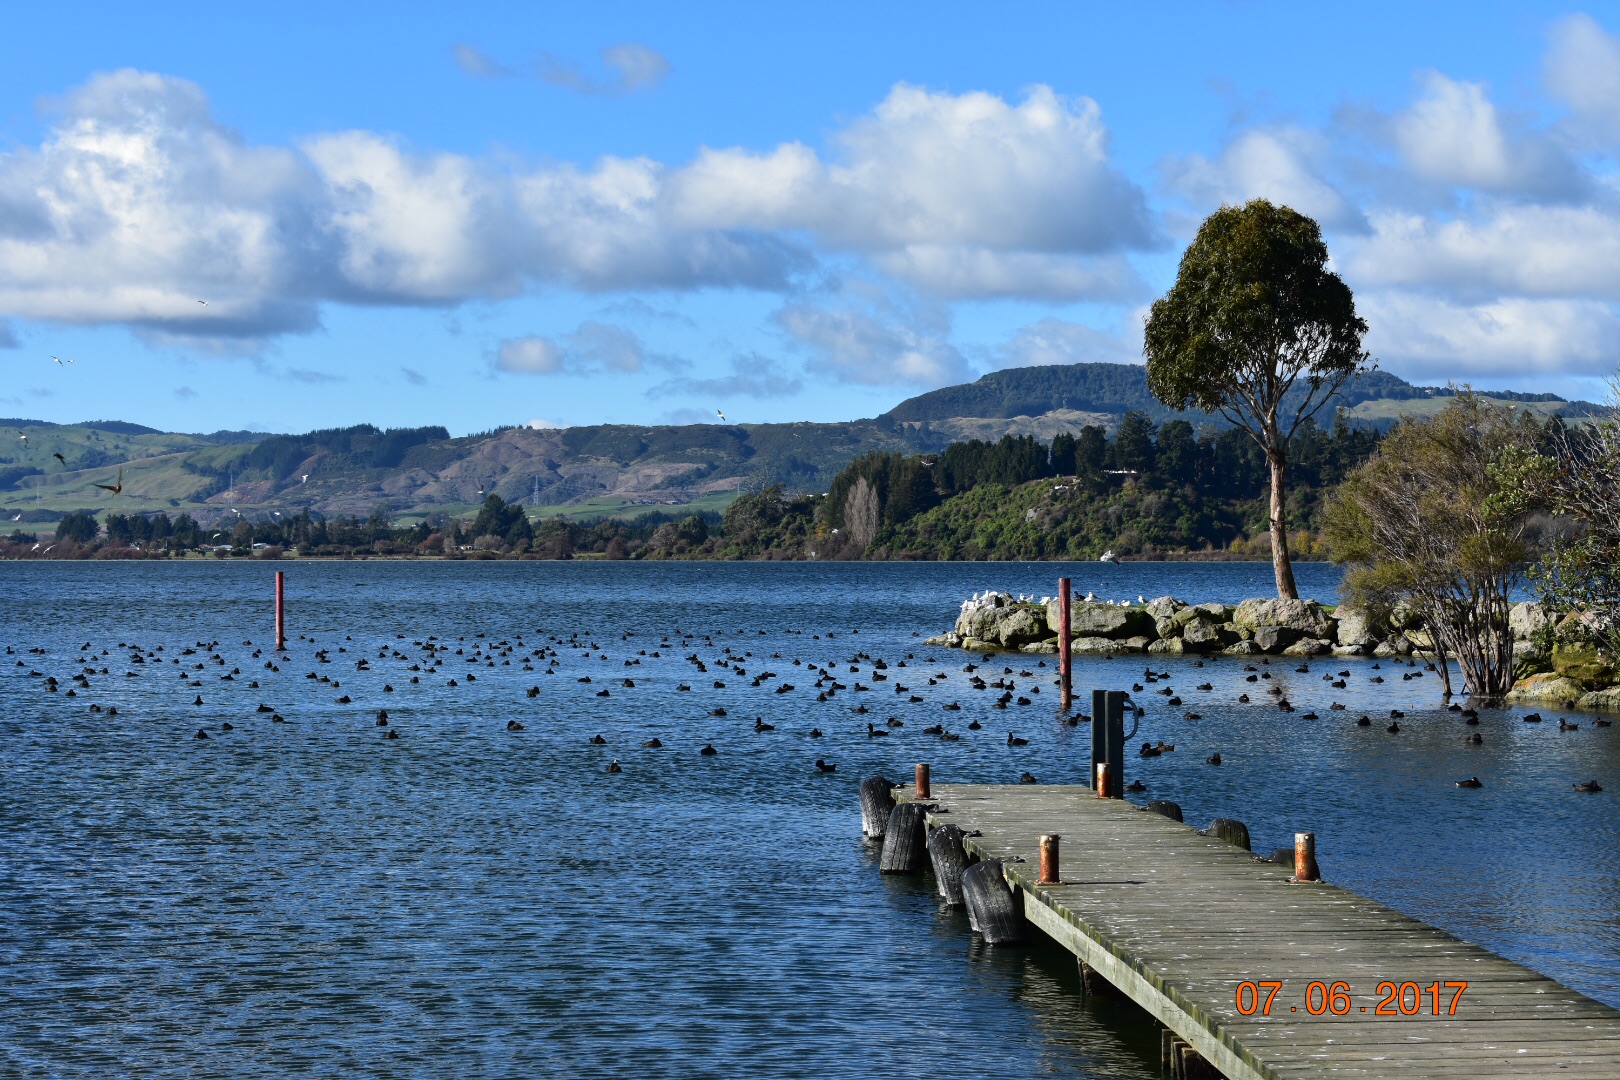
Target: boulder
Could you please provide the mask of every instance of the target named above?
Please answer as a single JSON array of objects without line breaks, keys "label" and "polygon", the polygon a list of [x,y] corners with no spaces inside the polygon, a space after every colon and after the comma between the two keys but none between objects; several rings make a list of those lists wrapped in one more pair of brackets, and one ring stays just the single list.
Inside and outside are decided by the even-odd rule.
[{"label": "boulder", "polygon": [[1368,651],[1367,647],[1362,645],[1334,645],[1331,650],[1331,654],[1337,657],[1351,657],[1367,655]]},{"label": "boulder", "polygon": [[1412,645],[1404,635],[1398,634],[1380,642],[1374,647],[1372,655],[1378,658],[1386,658],[1409,655],[1412,651]]},{"label": "boulder", "polygon": [[1196,619],[1185,624],[1181,638],[1187,650],[1203,652],[1219,647],[1222,643],[1220,631],[1216,626],[1202,619]]},{"label": "boulder", "polygon": [[955,624],[954,631],[965,638],[973,638],[981,640],[996,640],[998,633],[997,626],[1004,612],[1000,605],[970,604],[964,606]]},{"label": "boulder", "polygon": [[1014,649],[1052,636],[1041,608],[1024,606],[1005,611],[996,624],[998,640],[1005,646]]},{"label": "boulder", "polygon": [[[1071,633],[1076,636],[1101,637],[1120,639],[1137,636],[1159,637],[1153,616],[1142,608],[1111,605],[1106,603],[1081,601],[1071,605],[1070,620]],[[1062,622],[1058,601],[1054,600],[1047,605],[1047,623],[1055,634]]]},{"label": "boulder", "polygon": [[1052,639],[1042,641],[1024,645],[1020,647],[1019,652],[1033,654],[1056,654],[1058,650],[1058,643]]},{"label": "boulder", "polygon": [[932,646],[940,646],[956,648],[961,646],[963,640],[962,635],[953,631],[933,636],[924,640],[924,644]]},{"label": "boulder", "polygon": [[1513,670],[1516,679],[1551,670],[1551,652],[1532,641],[1515,641],[1513,645]]},{"label": "boulder", "polygon": [[1238,656],[1250,656],[1259,654],[1262,650],[1251,640],[1240,640],[1222,650],[1225,655]]},{"label": "boulder", "polygon": [[1342,604],[1336,611],[1337,631],[1337,643],[1341,646],[1369,647],[1375,644],[1378,639],[1371,617],[1366,610]]},{"label": "boulder", "polygon": [[1240,603],[1232,616],[1232,622],[1258,629],[1264,627],[1281,627],[1294,631],[1294,637],[1334,638],[1334,620],[1315,600],[1273,600],[1251,599]]},{"label": "boulder", "polygon": [[1252,641],[1259,651],[1270,653],[1280,652],[1301,635],[1292,628],[1273,625],[1263,625],[1254,629]]},{"label": "boulder", "polygon": [[1127,650],[1137,652],[1147,652],[1156,639],[1145,636],[1133,636],[1120,642]]},{"label": "boulder", "polygon": [[1158,635],[1161,639],[1170,639],[1178,636],[1182,626],[1173,618],[1160,616],[1155,618],[1155,625]]},{"label": "boulder", "polygon": [[1594,646],[1587,644],[1569,645],[1559,644],[1554,647],[1552,657],[1552,668],[1557,674],[1580,684],[1587,690],[1595,690],[1612,685],[1615,681],[1614,666]]},{"label": "boulder", "polygon": [[1071,655],[1104,654],[1113,654],[1127,652],[1129,647],[1124,643],[1110,638],[1090,636],[1072,638],[1071,643]]},{"label": "boulder", "polygon": [[1509,612],[1509,625],[1515,641],[1529,641],[1538,632],[1552,624],[1552,615],[1543,604],[1536,602],[1521,602],[1511,606]]},{"label": "boulder", "polygon": [[1188,605],[1173,597],[1167,595],[1150,600],[1142,609],[1156,619],[1164,619],[1173,617],[1178,611],[1183,609]]},{"label": "boulder", "polygon": [[1300,639],[1283,650],[1283,655],[1294,657],[1307,657],[1321,655],[1328,653],[1332,650],[1332,643],[1325,639],[1305,637]]},{"label": "boulder", "polygon": [[1147,649],[1148,653],[1154,655],[1182,655],[1187,651],[1187,647],[1182,638],[1172,636],[1152,642]]},{"label": "boulder", "polygon": [[1517,682],[1507,697],[1510,701],[1534,703],[1555,703],[1563,705],[1572,705],[1586,693],[1578,683],[1552,672],[1532,675]]},{"label": "boulder", "polygon": [[1620,685],[1587,693],[1577,700],[1576,707],[1584,710],[1601,711],[1620,711]]}]

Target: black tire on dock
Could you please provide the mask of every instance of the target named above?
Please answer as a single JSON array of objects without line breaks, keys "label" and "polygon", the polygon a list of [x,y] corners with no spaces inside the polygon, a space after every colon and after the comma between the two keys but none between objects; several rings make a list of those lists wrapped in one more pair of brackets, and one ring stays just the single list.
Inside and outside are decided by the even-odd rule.
[{"label": "black tire on dock", "polygon": [[883,840],[892,805],[890,791],[897,785],[878,775],[863,781],[860,786],[860,795],[863,832],[866,838],[873,840]]},{"label": "black tire on dock", "polygon": [[930,830],[927,835],[927,844],[939,892],[949,906],[962,906],[964,902],[962,883],[962,876],[968,865],[968,859],[963,843],[963,831],[955,825],[947,825]]},{"label": "black tire on dock", "polygon": [[1251,844],[1248,830],[1242,822],[1235,819],[1223,818],[1218,818],[1213,820],[1207,831],[1208,835],[1216,837],[1245,850],[1251,850]]},{"label": "black tire on dock", "polygon": [[962,877],[962,890],[971,925],[989,945],[1020,944],[1026,939],[1025,923],[1011,890],[1005,882],[1002,864],[998,859],[970,865]]},{"label": "black tire on dock", "polygon": [[1172,801],[1155,799],[1148,802],[1145,809],[1151,812],[1158,813],[1180,823],[1184,820],[1181,808],[1178,803]]},{"label": "black tire on dock", "polygon": [[880,872],[888,874],[913,874],[921,871],[927,852],[925,829],[926,804],[908,802],[896,805],[891,812],[886,828],[880,860]]}]

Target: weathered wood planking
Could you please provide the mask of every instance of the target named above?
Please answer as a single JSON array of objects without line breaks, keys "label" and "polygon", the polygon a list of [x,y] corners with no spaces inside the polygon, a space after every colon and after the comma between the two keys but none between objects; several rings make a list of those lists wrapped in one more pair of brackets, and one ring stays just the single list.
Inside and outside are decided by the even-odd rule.
[{"label": "weathered wood planking", "polygon": [[[1029,922],[1070,949],[1231,1078],[1486,1078],[1545,1074],[1576,1078],[1620,1079],[1620,1011],[1410,917],[1329,884],[1291,885],[1288,867],[1258,862],[1251,853],[1121,800],[1097,800],[1088,787],[959,785],[932,784],[930,826],[954,824],[968,834],[962,842],[976,860],[999,859]],[[1376,1016],[1379,982],[1430,984],[1467,980],[1456,1014],[1433,1016],[1427,995],[1420,1015]],[[1311,1015],[1305,1008],[1307,985],[1349,983],[1351,1008],[1347,1015]],[[1270,1015],[1240,1013],[1235,995],[1241,982],[1282,981]],[[1039,837],[1045,832],[1062,835],[1062,885],[1037,886]],[[898,788],[896,799],[911,800],[912,788]],[[1449,1008],[1452,992],[1442,987],[1442,1009]]]}]

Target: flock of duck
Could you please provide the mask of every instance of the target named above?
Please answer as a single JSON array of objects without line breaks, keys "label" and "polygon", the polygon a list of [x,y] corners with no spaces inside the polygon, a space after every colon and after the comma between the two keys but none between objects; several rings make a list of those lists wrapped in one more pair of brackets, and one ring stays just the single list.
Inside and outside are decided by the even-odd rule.
[{"label": "flock of duck", "polygon": [[[731,644],[703,632],[640,636],[627,630],[607,647],[589,633],[492,639],[481,632],[454,638],[393,636],[362,645],[348,635],[332,646],[301,636],[292,648],[278,650],[244,640],[238,652],[216,640],[178,645],[82,644],[68,657],[49,658],[47,649],[4,650],[44,691],[67,699],[120,697],[109,685],[167,677],[166,712],[215,713],[215,727],[198,726],[191,738],[200,741],[234,732],[252,691],[251,715],[287,724],[296,656],[306,657],[301,681],[313,692],[341,691],[329,703],[369,710],[382,739],[396,741],[402,736],[386,705],[414,690],[433,686],[440,694],[494,680],[506,694],[514,673],[536,673],[522,698],[544,702],[530,707],[514,695],[501,719],[507,732],[524,732],[529,724],[510,713],[527,710],[528,723],[570,701],[568,690],[616,703],[608,708],[614,721],[631,721],[646,708],[635,691],[651,688],[711,699],[680,712],[729,723],[742,692],[758,694],[756,715],[737,731],[764,737],[790,722],[766,720],[765,712],[806,717],[816,708],[836,734],[874,740],[902,733],[908,712],[920,733],[951,744],[964,738],[941,720],[917,719],[918,708],[960,713],[967,693],[988,695],[987,710],[1023,709],[1050,700],[1043,714],[1070,728],[1090,721],[1083,713],[1056,709],[1055,674],[1045,659],[981,653],[952,673],[934,656],[906,652],[890,660],[866,650],[835,647],[836,633],[805,635],[803,652],[842,653],[830,659],[785,658],[779,650],[757,656],[744,632]],[[1203,719],[1202,709],[1221,706],[1210,680],[1180,693],[1171,684],[1173,674],[1147,667],[1130,682],[1130,706],[1141,719],[1149,691],[1188,723]],[[1234,703],[1297,712],[1282,679],[1273,675],[1270,657],[1244,664]],[[1435,668],[1409,660],[1390,660],[1404,682],[1422,678]],[[1332,666],[1319,677],[1333,690],[1346,690],[1355,674]],[[1137,756],[1152,759],[1176,751],[1173,742],[1143,741]],[[1453,703],[1446,707],[1472,729],[1480,725],[1478,710]],[[93,700],[85,708],[109,718],[120,716],[116,701]],[[1384,664],[1375,661],[1361,675],[1371,687],[1386,682]],[[1028,747],[1030,739],[1004,724],[1007,749]],[[1384,731],[1399,736],[1404,712],[1391,708]],[[713,737],[695,748],[701,758],[721,755]],[[792,724],[807,739],[823,739],[821,726]],[[975,708],[965,731],[980,732],[985,708]],[[837,765],[821,756],[813,760],[818,774],[836,773]],[[611,758],[602,770],[613,775],[625,772],[621,758]],[[638,742],[641,750],[665,749],[657,735]],[[1578,792],[1602,791],[1595,779],[1572,784]],[[672,681],[666,669],[679,659],[687,673]],[[1477,775],[1454,781],[1461,788],[1483,787]],[[586,741],[596,748],[613,744],[599,731]],[[1559,717],[1559,732],[1579,731],[1580,725]],[[1315,674],[1308,659],[1293,669],[1295,675]],[[1212,767],[1226,762],[1218,750],[1204,759]],[[1471,729],[1463,741],[1477,746],[1485,740]],[[1330,699],[1328,713],[1348,711],[1346,704]],[[1353,724],[1371,728],[1374,719],[1363,712]],[[1527,724],[1543,722],[1539,712],[1522,717]],[[371,699],[363,706],[343,686]],[[1026,770],[1018,780],[1034,784],[1038,779]],[[1299,719],[1321,718],[1309,708]],[[1139,778],[1127,790],[1146,790]],[[311,710],[328,719],[330,708]]]}]

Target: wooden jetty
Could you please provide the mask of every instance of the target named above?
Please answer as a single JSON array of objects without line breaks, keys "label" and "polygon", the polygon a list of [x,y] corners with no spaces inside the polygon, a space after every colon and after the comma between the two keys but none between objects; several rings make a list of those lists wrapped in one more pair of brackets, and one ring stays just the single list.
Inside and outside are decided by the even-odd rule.
[{"label": "wooden jetty", "polygon": [[[1235,1080],[1311,1077],[1373,1078],[1550,1076],[1615,1080],[1620,1077],[1620,1012],[1470,943],[1329,883],[1290,883],[1293,868],[1257,860],[1249,851],[1119,799],[1100,799],[1085,786],[929,784],[925,767],[919,766],[930,828],[957,825],[970,860],[1001,860],[1010,896],[1028,922],[1076,954],[1089,980],[1099,976],[1164,1024],[1166,1064],[1178,1077],[1223,1076]],[[1040,884],[1042,836],[1049,837],[1047,870],[1060,884]],[[893,790],[895,802],[918,801],[913,786]]]}]

